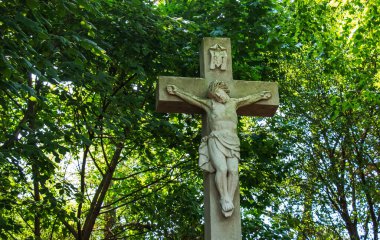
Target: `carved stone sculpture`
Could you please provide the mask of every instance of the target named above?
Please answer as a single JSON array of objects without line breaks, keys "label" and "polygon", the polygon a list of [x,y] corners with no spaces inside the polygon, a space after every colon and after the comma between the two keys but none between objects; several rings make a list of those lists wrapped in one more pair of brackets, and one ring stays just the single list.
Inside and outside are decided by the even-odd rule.
[{"label": "carved stone sculpture", "polygon": [[211,56],[210,59],[210,69],[213,70],[217,68],[221,68],[219,69],[225,71],[227,67],[227,56],[228,56],[226,48],[218,44],[216,44],[211,47],[210,47],[209,51]]},{"label": "carved stone sculpture", "polygon": [[167,85],[167,93],[178,96],[186,102],[196,106],[204,110],[207,115],[207,124],[209,128],[209,135],[203,138],[199,150],[200,155],[199,160],[199,165],[204,171],[215,172],[215,183],[220,196],[220,203],[223,215],[228,218],[232,215],[234,207],[233,202],[234,194],[238,184],[238,163],[240,159],[240,141],[237,134],[237,127],[238,119],[236,111],[239,107],[251,104],[264,99],[269,99],[272,94],[268,91],[263,91],[259,93],[240,98],[230,98],[227,84],[221,81],[214,81],[209,85],[207,98],[200,98],[181,89],[174,85]]}]

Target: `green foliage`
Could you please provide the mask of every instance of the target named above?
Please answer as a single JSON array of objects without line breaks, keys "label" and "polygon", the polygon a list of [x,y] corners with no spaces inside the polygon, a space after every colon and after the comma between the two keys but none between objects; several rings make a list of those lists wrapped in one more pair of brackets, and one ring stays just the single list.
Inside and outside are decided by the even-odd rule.
[{"label": "green foliage", "polygon": [[293,147],[292,157],[296,162],[295,175],[301,191],[289,188],[294,196],[293,201],[298,198],[303,209],[298,215],[293,209],[285,212],[301,219],[295,226],[299,233],[299,238],[312,236],[325,239],[347,238],[356,239],[378,239],[378,220],[375,216],[379,214],[377,193],[378,183],[378,166],[379,160],[376,156],[377,148],[373,144],[379,140],[378,119],[379,98],[376,78],[378,62],[375,52],[379,49],[378,43],[372,41],[377,32],[371,23],[379,21],[375,1],[342,3],[335,1],[320,1],[316,2],[300,1],[294,4],[284,5],[283,11],[285,15],[294,14],[295,18],[289,18],[279,33],[285,33],[290,36],[287,40],[286,49],[279,60],[279,81],[284,97],[282,111],[284,117],[280,124],[291,129],[282,139]]}]

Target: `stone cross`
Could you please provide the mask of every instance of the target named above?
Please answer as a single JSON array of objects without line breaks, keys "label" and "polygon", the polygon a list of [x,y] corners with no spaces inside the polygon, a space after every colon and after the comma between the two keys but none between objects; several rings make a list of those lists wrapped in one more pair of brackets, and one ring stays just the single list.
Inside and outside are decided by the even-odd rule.
[{"label": "stone cross", "polygon": [[[236,112],[238,115],[267,117],[273,116],[277,109],[279,103],[278,88],[276,83],[272,82],[247,81],[233,80],[232,71],[232,64],[230,39],[226,38],[204,38],[200,50],[200,66],[201,78],[176,77],[160,76],[158,82],[156,108],[157,112],[176,113],[200,113],[204,116],[203,120],[202,135],[207,137],[210,133],[210,129],[208,125],[210,120],[207,121],[205,111],[196,104],[190,104],[189,101],[183,101],[189,96],[195,99],[205,98],[210,84],[216,80],[225,82],[228,86],[230,97],[234,99],[246,99],[245,96],[260,96],[260,93],[270,92],[269,97],[259,98],[251,104],[238,108]],[[238,186],[235,192],[233,200],[234,210],[226,214],[219,203],[221,200],[215,182],[215,174],[205,171],[204,178],[205,220],[205,239],[241,239],[240,195]],[[174,86],[186,91],[185,97],[183,94],[173,94]]]}]

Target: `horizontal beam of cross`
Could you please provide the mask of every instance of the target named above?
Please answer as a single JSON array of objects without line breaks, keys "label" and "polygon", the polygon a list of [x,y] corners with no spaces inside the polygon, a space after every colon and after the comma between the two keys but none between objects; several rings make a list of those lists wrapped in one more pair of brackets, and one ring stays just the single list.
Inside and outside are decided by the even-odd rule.
[{"label": "horizontal beam of cross", "polygon": [[[173,113],[197,113],[202,114],[203,110],[187,103],[177,97],[167,93],[166,86],[172,84],[197,96],[206,97],[209,82],[206,79],[200,78],[176,77],[160,76],[158,81],[157,94],[156,109],[158,112]],[[262,91],[270,91],[272,95],[270,99],[261,101],[244,107],[239,108],[237,112],[239,115],[269,117],[274,115],[279,105],[279,96],[277,83],[273,82],[249,81],[235,80],[227,83],[230,89],[230,96],[234,98],[244,97],[248,95],[258,93]]]}]

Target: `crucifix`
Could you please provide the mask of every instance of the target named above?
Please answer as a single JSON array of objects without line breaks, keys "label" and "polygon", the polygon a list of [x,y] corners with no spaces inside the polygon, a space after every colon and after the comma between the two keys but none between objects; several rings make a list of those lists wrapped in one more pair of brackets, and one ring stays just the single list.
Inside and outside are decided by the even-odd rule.
[{"label": "crucifix", "polygon": [[156,108],[157,112],[178,113],[203,113],[202,133],[203,137],[199,150],[199,167],[204,170],[205,228],[205,239],[241,239],[240,197],[238,183],[238,163],[240,159],[240,143],[237,133],[238,115],[272,117],[278,108],[279,100],[277,83],[268,82],[233,80],[232,71],[231,46],[229,38],[203,38],[200,53],[200,68],[201,78],[174,77],[160,76],[158,82]]}]

